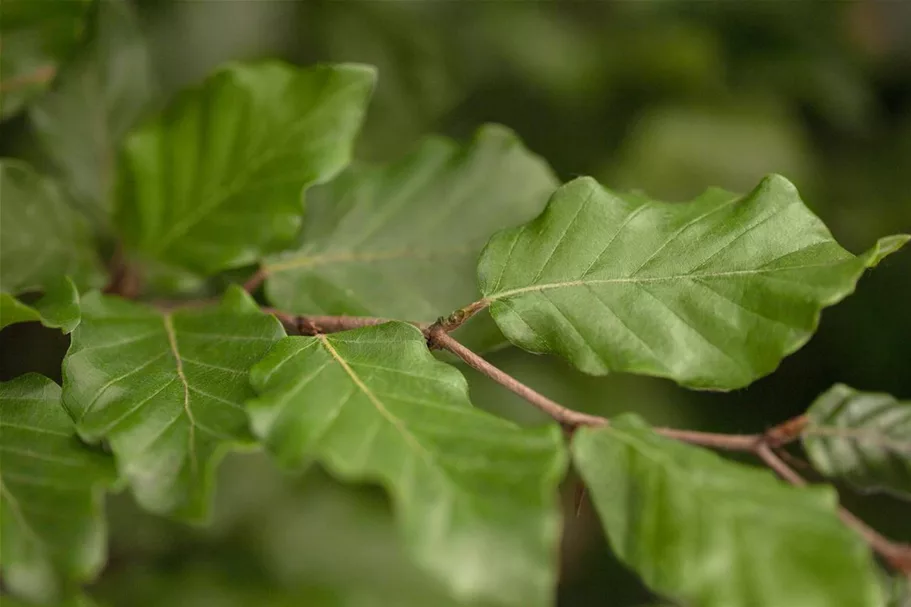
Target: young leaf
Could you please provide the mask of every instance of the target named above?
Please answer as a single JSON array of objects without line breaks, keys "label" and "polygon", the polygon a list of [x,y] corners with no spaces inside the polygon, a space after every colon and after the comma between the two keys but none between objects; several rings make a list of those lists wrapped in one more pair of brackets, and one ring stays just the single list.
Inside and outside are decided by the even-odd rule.
[{"label": "young leaf", "polygon": [[774,478],[770,472],[727,461],[706,450],[660,437],[635,416],[624,416],[602,429],[579,429],[573,440],[574,462],[587,485],[613,551],[655,591],[701,607],[880,607],[883,602],[873,559],[862,539],[841,523],[836,514],[837,498],[830,488],[793,488]]},{"label": "young leaf", "polygon": [[0,164],[0,277],[0,290],[14,295],[29,290],[43,288],[49,281],[68,274],[80,288],[99,285],[103,278],[90,233],[81,217],[66,205],[52,182],[36,173],[29,165],[13,159],[1,159]]},{"label": "young leaf", "polygon": [[0,382],[0,451],[2,455],[0,483],[0,561],[5,585],[20,595],[43,600],[52,598],[57,575],[74,580],[88,580],[96,573],[104,561],[106,549],[106,530],[101,512],[103,490],[115,481],[114,466],[111,458],[82,444],[76,436],[73,424],[60,403],[60,388],[48,378],[35,374],[27,374],[8,382]]},{"label": "young leaf", "polygon": [[4,1],[0,23],[0,118],[5,118],[19,110],[22,106],[45,89],[55,76],[58,63],[69,50],[75,46],[82,32],[90,0],[45,0],[38,2]]},{"label": "young leaf", "polygon": [[136,303],[92,293],[83,299],[83,321],[73,334],[72,343],[63,364],[65,405],[74,415],[79,433],[88,440],[108,439],[123,476],[128,480],[140,504],[153,512],[168,513],[195,520],[206,517],[214,467],[229,446],[251,442],[243,402],[252,395],[247,378],[248,370],[284,332],[274,317],[261,313],[255,303],[239,289],[231,289],[219,305],[164,313]]},{"label": "young leaf", "polygon": [[886,491],[911,499],[911,401],[901,402],[888,394],[859,392],[845,385],[837,384],[823,394],[812,404],[807,413],[808,423],[802,435],[803,445],[815,468],[827,476],[845,479],[861,489]]},{"label": "young leaf", "polygon": [[120,143],[153,96],[152,76],[147,50],[130,3],[124,0],[106,0],[97,4],[90,41],[62,70],[52,90],[31,106],[29,113],[37,135],[46,154],[50,157],[68,193],[95,225],[102,229],[109,228],[111,207],[110,193],[114,172],[114,160]]},{"label": "young leaf", "polygon": [[261,396],[248,404],[253,430],[281,462],[294,466],[315,458],[345,480],[380,480],[392,495],[409,552],[419,565],[445,583],[456,597],[492,600],[505,605],[549,605],[554,590],[556,545],[560,526],[555,493],[566,463],[559,428],[523,429],[471,407],[465,380],[456,369],[432,358],[421,332],[405,323],[388,324],[329,335],[284,338],[251,372],[251,382]]},{"label": "young leaf", "polygon": [[[545,162],[525,149],[514,133],[500,126],[485,126],[466,149],[440,137],[429,138],[413,153],[388,167],[351,170],[323,190],[323,196],[309,202],[301,248],[269,258],[262,266],[267,275],[266,292],[271,302],[282,309],[298,313],[314,313],[364,315],[431,322],[478,296],[473,271],[479,252],[492,232],[529,220],[539,213],[557,182]],[[496,329],[490,325],[473,329],[479,339],[496,340]]]},{"label": "young leaf", "polygon": [[79,293],[72,281],[66,277],[59,277],[48,283],[43,296],[32,304],[25,304],[7,293],[0,292],[0,329],[12,324],[22,322],[37,321],[50,328],[61,328],[64,333],[70,333],[80,322]]},{"label": "young leaf", "polygon": [[908,236],[883,237],[870,251],[856,257],[840,247],[820,220],[805,207],[793,185],[780,176],[769,176],[743,198],[714,188],[689,203],[669,204],[632,195],[616,195],[589,178],[578,179],[557,190],[543,214],[531,223],[496,234],[483,252],[479,266],[480,285],[495,320],[509,340],[530,351],[560,353],[585,372],[599,375],[612,370],[668,377],[688,387],[725,390],[742,387],[771,372],[783,358],[803,345],[816,329],[822,307],[832,305],[852,292],[861,274],[907,242]]},{"label": "young leaf", "polygon": [[207,274],[255,262],[263,255],[289,243],[298,232],[303,211],[301,191],[308,186],[328,180],[346,165],[376,77],[373,69],[362,65],[337,65],[300,69],[275,61],[246,64],[232,64],[215,73],[199,87],[185,92],[158,118],[127,137],[120,160],[116,198],[116,221],[128,245],[148,257]]}]

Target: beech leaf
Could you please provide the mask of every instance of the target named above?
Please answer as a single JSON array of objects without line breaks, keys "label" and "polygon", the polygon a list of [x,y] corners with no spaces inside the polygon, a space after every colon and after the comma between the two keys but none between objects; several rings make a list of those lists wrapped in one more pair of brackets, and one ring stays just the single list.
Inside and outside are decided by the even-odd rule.
[{"label": "beech leaf", "polygon": [[105,0],[98,3],[92,22],[90,39],[62,69],[51,91],[32,104],[29,114],[42,148],[51,160],[66,192],[83,213],[101,230],[110,229],[111,193],[116,158],[120,143],[153,97],[152,73],[147,49],[133,10],[128,0]]},{"label": "beech leaf", "polygon": [[845,479],[862,490],[882,490],[911,500],[911,401],[900,401],[888,394],[861,392],[838,383],[815,400],[807,412],[808,422],[802,434],[803,445],[814,467],[828,477]]},{"label": "beech leaf", "polygon": [[801,200],[792,183],[773,174],[744,197],[713,188],[689,203],[665,203],[634,195],[617,195],[589,178],[579,178],[556,191],[543,214],[523,227],[502,231],[493,237],[480,258],[478,280],[493,317],[509,341],[533,352],[558,352],[583,371],[593,374],[621,371],[666,377],[692,388],[729,390],[742,387],[774,370],[782,358],[800,348],[816,330],[821,310],[851,294],[861,274],[908,241],[908,235],[884,237],[870,250],[856,257],[841,247]]},{"label": "beech leaf", "polygon": [[[70,331],[79,323],[79,299],[77,287],[100,286],[104,279],[88,226],[82,217],[66,205],[54,183],[39,175],[28,165],[18,160],[2,159],[0,163],[0,287],[0,328],[19,322],[39,321],[47,326]],[[33,303],[25,303],[15,296],[31,292],[44,292],[44,296]]]},{"label": "beech leaf", "polygon": [[565,453],[557,426],[526,430],[470,406],[465,378],[453,367],[433,358],[420,331],[408,324],[395,322],[336,334],[282,339],[251,373],[251,381],[260,396],[248,404],[253,430],[280,462],[294,467],[316,459],[345,481],[379,480],[391,494],[408,552],[417,564],[445,583],[456,598],[489,600],[504,605],[549,605],[555,591],[557,546],[560,523],[555,494],[565,467]]},{"label": "beech leaf", "polygon": [[164,312],[118,298],[92,293],[83,298],[83,321],[72,335],[72,343],[63,364],[65,405],[73,413],[80,434],[89,441],[108,440],[122,474],[130,484],[139,503],[148,510],[198,521],[207,516],[213,469],[228,447],[252,443],[243,402],[253,395],[247,377],[250,368],[284,332],[275,317],[261,313],[255,303],[239,288],[233,287],[218,305]]},{"label": "beech leaf", "polygon": [[5,118],[15,113],[33,98],[43,92],[56,76],[58,65],[68,52],[76,46],[84,30],[85,19],[91,0],[44,0],[40,2],[8,0],[4,2],[0,22],[0,118]]},{"label": "beech leaf", "polygon": [[[530,220],[540,212],[558,182],[544,160],[529,152],[509,129],[490,124],[479,130],[470,145],[463,147],[441,137],[429,137],[411,154],[389,166],[351,169],[309,201],[301,248],[268,258],[262,266],[268,276],[265,287],[268,300],[281,309],[297,313],[360,315],[431,322],[477,297],[474,268],[483,245],[494,231]],[[487,319],[487,326],[471,327],[475,338],[490,344],[503,338]]]},{"label": "beech leaf", "polygon": [[0,452],[3,456],[0,477],[0,557],[5,585],[17,593],[38,600],[52,600],[57,576],[78,581],[88,580],[97,573],[106,556],[106,529],[102,514],[103,492],[116,479],[112,458],[81,443],[77,437],[73,423],[62,406],[60,387],[48,378],[31,373],[0,384]]},{"label": "beech leaf", "polygon": [[90,233],[84,219],[67,206],[54,183],[37,173],[28,165],[18,160],[2,159],[0,163],[0,275],[0,290],[14,295],[29,290],[39,289],[60,276],[68,274],[79,288],[97,286],[104,280]]},{"label": "beech leaf", "polygon": [[301,69],[276,61],[228,64],[206,80],[201,86],[184,92],[157,118],[128,136],[120,160],[116,198],[116,221],[128,246],[144,256],[205,274],[253,263],[264,254],[289,245],[300,228],[303,211],[302,190],[308,186],[329,180],[347,164],[375,79],[375,70],[364,65],[344,64]]},{"label": "beech leaf", "polygon": [[0,329],[12,324],[22,322],[37,321],[50,328],[60,328],[65,333],[71,332],[79,323],[81,314],[79,306],[79,293],[72,281],[66,277],[61,277],[56,280],[50,281],[44,289],[44,294],[32,304],[26,304],[9,294],[0,292]]},{"label": "beech leaf", "polygon": [[723,459],[710,451],[661,437],[635,416],[622,416],[603,429],[578,429],[573,440],[574,462],[588,488],[613,552],[656,592],[701,607],[881,607],[883,599],[874,561],[863,539],[843,524],[836,515],[837,495],[830,487],[794,488],[775,478],[770,472]]}]

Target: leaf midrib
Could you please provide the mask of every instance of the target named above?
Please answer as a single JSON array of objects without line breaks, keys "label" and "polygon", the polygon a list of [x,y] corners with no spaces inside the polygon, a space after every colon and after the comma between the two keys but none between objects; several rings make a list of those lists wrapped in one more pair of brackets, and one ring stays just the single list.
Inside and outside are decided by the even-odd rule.
[{"label": "leaf midrib", "polygon": [[574,287],[608,284],[634,284],[666,282],[704,278],[720,278],[732,276],[746,276],[768,274],[820,267],[829,267],[845,263],[844,258],[832,262],[763,269],[737,270],[720,272],[696,273],[636,278],[632,277],[620,277],[605,279],[582,279],[539,284],[516,288],[485,296],[488,301],[494,301],[527,293]]},{"label": "leaf midrib", "polygon": [[195,430],[196,424],[189,401],[190,386],[183,369],[183,361],[180,355],[175,331],[171,314],[164,314],[162,318],[168,340],[170,351],[175,360],[176,368],[176,372],[183,386],[184,397],[183,400],[183,407],[189,421],[188,442],[188,452],[190,456],[192,473],[196,475],[198,468],[198,464],[195,446]]}]

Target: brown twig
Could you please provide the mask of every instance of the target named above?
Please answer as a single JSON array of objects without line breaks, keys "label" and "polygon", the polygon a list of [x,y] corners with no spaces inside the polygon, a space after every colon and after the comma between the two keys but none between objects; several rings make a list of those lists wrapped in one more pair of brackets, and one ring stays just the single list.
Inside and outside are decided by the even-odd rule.
[{"label": "brown twig", "polygon": [[766,440],[771,446],[776,447],[783,446],[800,438],[802,433],[809,423],[809,419],[806,414],[802,414],[779,424],[766,431],[765,436]]},{"label": "brown twig", "polygon": [[586,414],[569,409],[542,395],[491,364],[448,335],[443,324],[437,323],[430,327],[427,332],[428,341],[431,345],[450,351],[471,367],[490,378],[524,399],[568,428],[574,428],[580,426],[600,426],[608,424],[608,420],[602,417]]},{"label": "brown twig", "polygon": [[246,292],[251,294],[255,292],[258,287],[263,283],[267,276],[267,272],[261,267],[241,286]]},{"label": "brown twig", "polygon": [[[861,535],[868,545],[896,569],[907,575],[911,575],[911,546],[892,541],[881,534],[843,507],[839,507],[838,514],[843,523]],[[765,441],[760,441],[757,445],[754,452],[761,460],[785,480],[796,486],[803,487],[807,485],[807,481],[802,477],[775,453],[772,447]]]},{"label": "brown twig", "polygon": [[26,74],[19,75],[0,81],[0,93],[8,93],[25,86],[34,85],[44,85],[51,81],[56,75],[57,71],[55,66],[49,64],[41,66]]},{"label": "brown twig", "polygon": [[[288,328],[302,335],[312,335],[333,333],[381,324],[392,321],[391,319],[376,317],[351,316],[311,315],[295,315],[272,308],[262,307],[263,312],[273,315]],[[427,325],[420,323],[409,323],[422,330],[426,329]]]},{"label": "brown twig", "polygon": [[447,317],[439,319],[436,324],[445,332],[451,332],[460,327],[465,322],[477,313],[487,307],[490,302],[486,299],[481,299],[455,311]]}]

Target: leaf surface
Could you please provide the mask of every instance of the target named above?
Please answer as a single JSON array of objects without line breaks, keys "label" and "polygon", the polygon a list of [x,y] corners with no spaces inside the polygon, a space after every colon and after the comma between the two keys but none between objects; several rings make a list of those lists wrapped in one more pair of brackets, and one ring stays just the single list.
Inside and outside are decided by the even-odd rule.
[{"label": "leaf surface", "polygon": [[379,480],[391,493],[407,549],[416,563],[446,584],[455,597],[462,599],[488,599],[504,605],[549,605],[554,591],[559,518],[555,493],[565,467],[565,456],[558,427],[524,429],[471,407],[465,379],[455,368],[433,359],[419,330],[405,323],[387,323],[379,326],[314,337],[289,337],[278,343],[264,360],[253,368],[250,379],[260,396],[248,404],[253,430],[280,462],[293,466],[315,459],[346,480]]},{"label": "leaf surface", "polygon": [[50,281],[45,288],[43,296],[33,303],[27,305],[8,293],[0,292],[0,329],[12,324],[22,322],[37,321],[50,328],[60,328],[65,333],[69,333],[78,325],[81,315],[79,304],[79,293],[72,281],[66,277],[60,277],[56,280]]},{"label": "leaf surface", "polygon": [[[301,248],[268,258],[262,267],[267,274],[266,291],[269,300],[281,309],[297,313],[360,315],[431,322],[478,297],[473,271],[481,248],[494,231],[530,220],[540,212],[558,182],[544,161],[527,150],[512,132],[499,126],[491,125],[481,128],[470,145],[463,147],[437,136],[424,141],[416,151],[390,166],[351,169],[309,201]],[[497,339],[498,331],[489,325],[472,328],[476,337],[489,342]]]},{"label": "leaf surface", "polygon": [[0,118],[5,118],[18,111],[25,104],[43,91],[55,77],[59,63],[78,42],[84,28],[85,17],[90,4],[90,0],[43,0],[39,3],[25,0],[6,0],[3,4],[3,14],[0,20]]},{"label": "leaf surface", "polygon": [[5,585],[23,596],[43,600],[52,599],[57,575],[79,581],[90,579],[102,565],[106,552],[106,530],[102,513],[102,491],[116,480],[112,458],[81,444],[76,435],[74,425],[61,404],[61,388],[48,378],[35,374],[26,374],[8,382],[0,382],[0,451],[2,455],[0,480],[0,557]]},{"label": "leaf surface", "polygon": [[301,69],[275,61],[229,65],[198,86],[182,94],[160,116],[127,137],[118,172],[116,221],[128,245],[144,256],[203,273],[249,264],[289,243],[298,232],[303,211],[302,189],[331,178],[346,165],[376,77],[372,67],[345,64]]},{"label": "leaf surface", "polygon": [[70,197],[96,226],[103,230],[110,228],[111,196],[115,160],[120,143],[153,97],[154,89],[149,56],[133,10],[128,2],[123,0],[107,0],[97,3],[90,40],[62,70],[52,90],[34,103],[30,109],[30,117],[41,145],[55,167],[62,183]]},{"label": "leaf surface", "polygon": [[812,404],[807,413],[809,422],[802,434],[803,445],[814,467],[828,477],[845,479],[858,488],[869,490],[883,490],[911,500],[911,401],[900,401],[888,394],[860,392],[842,384],[837,384],[823,394]]},{"label": "leaf surface", "polygon": [[139,503],[151,511],[196,520],[206,517],[214,467],[228,447],[252,443],[243,402],[252,395],[246,374],[284,332],[275,318],[261,313],[255,303],[238,288],[231,289],[219,305],[163,313],[139,304],[92,292],[83,299],[83,321],[72,335],[72,343],[63,364],[65,405],[74,415],[80,435],[91,441],[106,439],[114,452],[122,475],[128,480]]},{"label": "leaf surface", "polygon": [[[4,158],[0,163],[0,287],[0,328],[19,322],[39,321],[47,326],[70,331],[80,322],[78,287],[100,286],[104,279],[86,221],[64,203],[54,184],[34,171],[28,164]],[[29,292],[43,292],[44,296],[33,303],[25,303],[15,296]]]},{"label": "leaf surface", "polygon": [[872,555],[860,537],[841,523],[836,514],[837,496],[831,488],[795,488],[778,481],[770,472],[728,461],[708,451],[658,436],[637,417],[623,416],[604,429],[580,429],[573,438],[574,461],[591,494],[612,550],[620,560],[637,572],[648,586],[659,593],[702,607],[880,607],[883,601]]},{"label": "leaf surface", "polygon": [[34,171],[30,166],[17,160],[3,159],[0,163],[0,275],[0,290],[14,295],[28,290],[41,289],[49,282],[68,274],[79,288],[99,285],[102,275],[90,233],[84,220],[66,205],[54,184]]},{"label": "leaf surface", "polygon": [[908,236],[885,237],[866,253],[856,257],[838,245],[822,222],[805,207],[793,185],[775,175],[765,178],[752,192],[742,197],[713,188],[689,203],[664,203],[633,195],[616,195],[590,178],[580,178],[558,189],[541,216],[522,227],[502,231],[493,237],[479,260],[479,281],[493,318],[510,341],[530,351],[560,353],[583,371],[594,374],[623,371],[671,378],[688,387],[725,390],[742,387],[774,370],[782,358],[800,348],[817,328],[821,309],[849,296],[861,274],[907,242]]}]

